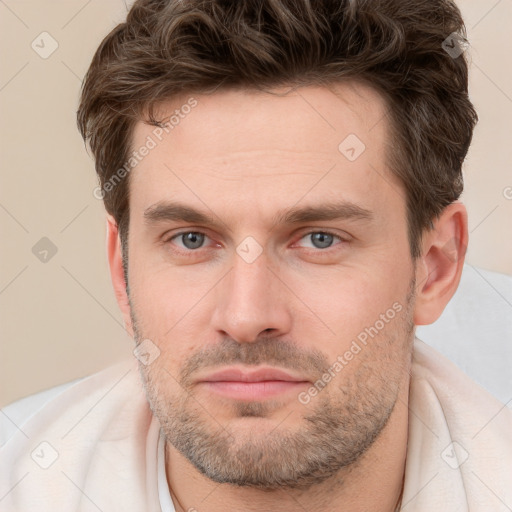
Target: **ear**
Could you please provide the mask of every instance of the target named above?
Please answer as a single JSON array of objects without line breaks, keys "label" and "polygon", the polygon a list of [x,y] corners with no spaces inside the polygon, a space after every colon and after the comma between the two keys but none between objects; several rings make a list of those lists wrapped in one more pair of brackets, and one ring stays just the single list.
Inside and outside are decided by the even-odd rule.
[{"label": "ear", "polygon": [[133,328],[131,320],[130,309],[123,269],[121,243],[117,225],[114,219],[111,215],[107,215],[107,253],[110,270],[111,278],[117,302],[124,318],[125,327],[130,336],[134,338]]},{"label": "ear", "polygon": [[439,218],[435,221],[433,229],[425,233],[422,240],[422,255],[418,260],[416,268],[416,299],[414,313],[414,325],[429,325],[438,319],[458,287],[463,267],[468,241],[468,225],[466,208],[462,203],[457,201],[446,207]]}]

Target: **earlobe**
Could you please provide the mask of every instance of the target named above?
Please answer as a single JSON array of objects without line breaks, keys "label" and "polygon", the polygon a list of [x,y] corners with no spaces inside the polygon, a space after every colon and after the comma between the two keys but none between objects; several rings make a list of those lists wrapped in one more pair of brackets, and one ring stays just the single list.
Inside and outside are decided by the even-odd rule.
[{"label": "earlobe", "polygon": [[426,232],[422,241],[422,255],[419,259],[416,269],[416,297],[414,315],[414,325],[427,325],[436,321],[457,289],[462,271],[468,242],[467,213],[464,205],[458,201],[447,206],[440,216],[434,223],[434,228],[430,231]]},{"label": "earlobe", "polygon": [[107,215],[107,238],[106,242],[107,248],[107,254],[112,283],[117,301],[124,319],[126,329],[130,336],[134,337],[130,312],[130,308],[124,276],[121,243],[117,225],[114,219],[111,215]]}]

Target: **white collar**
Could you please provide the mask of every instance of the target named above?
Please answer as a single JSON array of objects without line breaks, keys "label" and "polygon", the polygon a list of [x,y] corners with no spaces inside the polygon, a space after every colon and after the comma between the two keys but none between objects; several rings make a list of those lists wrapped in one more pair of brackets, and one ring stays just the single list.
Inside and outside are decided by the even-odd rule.
[{"label": "white collar", "polygon": [[166,477],[165,458],[165,438],[161,429],[160,431],[157,454],[157,480],[159,501],[160,501],[161,512],[175,512],[175,508],[172,501]]}]

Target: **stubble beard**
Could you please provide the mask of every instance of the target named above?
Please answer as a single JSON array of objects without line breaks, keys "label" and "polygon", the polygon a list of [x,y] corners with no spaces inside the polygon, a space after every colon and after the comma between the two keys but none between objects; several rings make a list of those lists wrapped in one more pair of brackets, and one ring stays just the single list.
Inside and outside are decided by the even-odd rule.
[{"label": "stubble beard", "polygon": [[[283,404],[275,400],[256,402],[230,401],[230,417],[237,418],[234,422],[221,422],[216,419],[206,403],[202,404],[196,396],[191,377],[198,368],[216,364],[275,364],[285,368],[308,369],[309,375],[314,367],[319,378],[330,363],[320,351],[300,352],[292,345],[270,338],[249,344],[240,344],[230,339],[223,340],[220,345],[197,354],[186,361],[176,379],[179,384],[178,391],[170,395],[165,383],[176,384],[168,371],[158,365],[138,365],[152,412],[159,421],[167,441],[199,471],[214,482],[271,491],[279,489],[307,489],[351,469],[371,447],[386,425],[394,409],[404,376],[409,367],[414,328],[412,317],[415,284],[412,280],[404,309],[375,339],[368,343],[349,365],[357,365],[355,372],[346,367],[312,400],[308,409],[297,400],[296,408],[303,419],[291,429],[285,420],[271,430],[264,428],[258,433],[258,422],[262,422]],[[237,430],[238,418],[254,418],[254,428]],[[132,322],[137,343],[146,338],[138,327],[132,306]]]}]

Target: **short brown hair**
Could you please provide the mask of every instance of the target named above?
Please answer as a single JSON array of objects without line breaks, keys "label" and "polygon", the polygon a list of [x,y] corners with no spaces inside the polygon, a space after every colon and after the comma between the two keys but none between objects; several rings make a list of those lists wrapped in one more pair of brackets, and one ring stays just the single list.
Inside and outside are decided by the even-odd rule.
[{"label": "short brown hair", "polygon": [[[446,206],[459,198],[463,188],[461,167],[471,141],[477,115],[468,96],[468,65],[463,51],[459,55],[446,51],[465,38],[465,28],[459,8],[450,0],[138,0],[133,5],[125,22],[115,27],[99,46],[85,78],[77,117],[80,132],[92,149],[101,187],[127,162],[134,124],[141,119],[155,125],[154,106],[185,93],[209,93],[222,87],[268,90],[279,86],[326,85],[348,80],[358,80],[371,86],[386,99],[391,129],[387,166],[401,179],[406,191],[409,242],[412,259],[419,257],[421,236]],[[103,197],[105,207],[118,224],[126,262],[129,215],[129,175]]]}]

